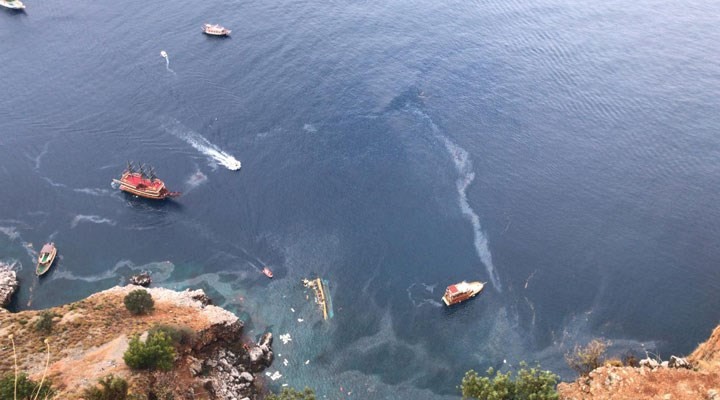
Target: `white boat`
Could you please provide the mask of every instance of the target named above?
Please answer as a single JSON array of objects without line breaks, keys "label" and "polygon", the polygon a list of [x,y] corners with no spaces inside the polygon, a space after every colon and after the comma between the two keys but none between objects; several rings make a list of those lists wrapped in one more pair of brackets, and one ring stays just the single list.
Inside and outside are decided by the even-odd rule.
[{"label": "white boat", "polygon": [[203,25],[202,29],[205,34],[217,36],[229,36],[231,32],[231,30],[225,28],[220,25],[216,24],[207,24],[207,23]]},{"label": "white boat", "polygon": [[168,56],[168,55],[163,49],[160,53],[160,54],[163,58],[167,58]]},{"label": "white boat", "polygon": [[2,6],[11,9],[17,10],[21,10],[25,9],[25,5],[19,0],[0,0],[0,6]]}]

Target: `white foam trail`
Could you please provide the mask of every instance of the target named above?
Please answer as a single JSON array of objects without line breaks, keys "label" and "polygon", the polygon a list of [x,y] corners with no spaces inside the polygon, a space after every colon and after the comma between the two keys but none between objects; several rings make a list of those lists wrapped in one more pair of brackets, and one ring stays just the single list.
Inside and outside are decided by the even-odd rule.
[{"label": "white foam trail", "polygon": [[79,223],[84,222],[88,222],[98,224],[107,224],[112,226],[116,226],[116,222],[112,220],[95,215],[76,215],[71,223],[71,228],[75,228]]},{"label": "white foam trail", "polygon": [[168,119],[162,126],[166,131],[183,140],[199,151],[227,168],[231,170],[239,170],[241,167],[241,162],[231,155],[223,151],[199,134],[186,127],[177,121]]},{"label": "white foam trail", "polygon": [[46,142],[42,150],[37,157],[34,158],[35,166],[35,170],[39,170],[41,165],[41,161],[43,157],[47,154],[49,147],[50,143]]},{"label": "white foam trail", "polygon": [[187,188],[184,193],[188,193],[197,187],[207,182],[208,178],[205,174],[198,170],[196,172],[189,176],[185,182]]},{"label": "white foam trail", "polygon": [[150,271],[153,282],[161,282],[167,280],[174,270],[175,266],[169,261],[153,262],[139,266],[128,260],[122,260],[115,264],[113,268],[96,275],[88,276],[77,276],[68,270],[56,270],[52,276],[52,280],[60,279],[73,280],[79,280],[87,282],[95,282],[117,277],[120,278],[117,272],[122,268],[127,268],[134,272]]},{"label": "white foam trail", "polygon": [[474,245],[476,253],[485,267],[493,287],[500,292],[503,290],[496,270],[494,266],[487,238],[483,231],[481,223],[478,215],[470,205],[467,196],[467,189],[473,181],[475,177],[472,162],[467,151],[455,143],[449,138],[441,133],[439,129],[428,115],[418,110],[414,110],[415,114],[420,116],[429,122],[434,134],[443,141],[446,149],[450,154],[454,164],[460,176],[456,182],[459,203],[462,213],[472,224],[474,235]]},{"label": "white foam trail", "polygon": [[174,74],[176,73],[168,66],[170,65],[169,56],[165,51],[161,51],[161,55],[166,61],[166,70],[170,72]]},{"label": "white foam trail", "polygon": [[494,266],[487,238],[483,232],[479,217],[469,203],[467,196],[467,189],[473,181],[475,177],[472,166],[472,162],[467,151],[453,142],[448,137],[440,135],[446,148],[451,155],[456,168],[460,175],[456,183],[459,197],[458,198],[462,213],[472,223],[474,234],[474,245],[477,254],[486,268],[487,272],[494,287],[501,292],[502,288]]},{"label": "white foam trail", "polygon": [[[418,283],[412,283],[406,290],[409,299],[412,304],[417,308],[418,308],[426,304],[437,307],[442,307],[442,304],[437,300],[433,298],[427,298],[415,299],[416,295],[413,289]],[[434,289],[437,284],[430,285],[423,283],[419,283],[423,288],[425,292],[433,293]],[[420,295],[426,296],[425,294],[421,293]]]},{"label": "white foam trail", "polygon": [[11,240],[13,240],[17,239],[21,236],[15,227],[1,227],[0,225],[0,233],[4,234],[6,236]]},{"label": "white foam trail", "polygon": [[308,123],[304,124],[303,129],[304,130],[309,133],[317,133],[317,128],[311,124],[306,124]]}]

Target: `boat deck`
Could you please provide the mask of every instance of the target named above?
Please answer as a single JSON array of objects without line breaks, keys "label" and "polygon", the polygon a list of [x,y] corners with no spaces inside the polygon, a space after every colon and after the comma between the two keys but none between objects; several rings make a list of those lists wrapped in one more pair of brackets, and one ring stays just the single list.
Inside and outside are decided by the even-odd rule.
[{"label": "boat deck", "polygon": [[327,320],[333,317],[334,313],[333,314],[332,304],[328,289],[327,291],[328,282],[318,277],[318,278],[311,280],[303,279],[303,284],[304,286],[312,289],[315,295],[315,302],[319,305],[323,315],[324,320]]}]

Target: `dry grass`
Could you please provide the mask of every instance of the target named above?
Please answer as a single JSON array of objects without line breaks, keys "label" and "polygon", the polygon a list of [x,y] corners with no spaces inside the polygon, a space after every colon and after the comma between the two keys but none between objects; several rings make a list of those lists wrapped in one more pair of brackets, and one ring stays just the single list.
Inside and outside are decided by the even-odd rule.
[{"label": "dry grass", "polygon": [[[109,370],[98,365],[114,362],[117,369],[126,369],[121,360],[122,352],[127,345],[127,338],[146,331],[158,323],[184,325],[196,331],[206,328],[209,324],[206,318],[194,309],[186,307],[180,307],[168,302],[156,301],[154,312],[148,315],[134,316],[127,311],[123,303],[123,295],[103,293],[78,302],[50,309],[55,315],[52,332],[47,335],[34,329],[34,321],[42,311],[25,311],[17,313],[0,313],[0,371],[9,372],[14,370],[13,347],[7,335],[13,334],[14,338],[19,370],[28,373],[33,379],[42,380],[44,367],[49,363],[49,376],[60,389],[69,385],[93,381],[98,374],[102,377]],[[44,339],[48,339],[51,349],[49,360],[46,360],[46,346]],[[70,371],[79,376],[71,376]],[[124,375],[130,373],[126,370]]]}]

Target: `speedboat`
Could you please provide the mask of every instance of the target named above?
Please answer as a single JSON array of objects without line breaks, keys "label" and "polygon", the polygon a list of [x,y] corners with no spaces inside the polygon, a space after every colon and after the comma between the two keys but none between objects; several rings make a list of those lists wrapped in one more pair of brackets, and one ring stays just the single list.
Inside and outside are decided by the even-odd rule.
[{"label": "speedboat", "polygon": [[0,0],[0,6],[15,10],[23,10],[25,9],[25,5],[19,0]]},{"label": "speedboat", "polygon": [[207,23],[202,26],[202,29],[205,34],[216,36],[229,36],[232,31],[220,25],[216,24],[207,24]]},{"label": "speedboat", "polygon": [[53,242],[49,243],[46,243],[42,248],[39,255],[36,270],[36,275],[41,276],[47,272],[50,268],[57,254],[57,250]]},{"label": "speedboat", "polygon": [[262,271],[263,274],[269,278],[273,279],[273,274],[271,270],[267,267],[264,267]]},{"label": "speedboat", "polygon": [[163,50],[160,53],[160,54],[163,58],[167,58],[168,56],[167,52]]}]

